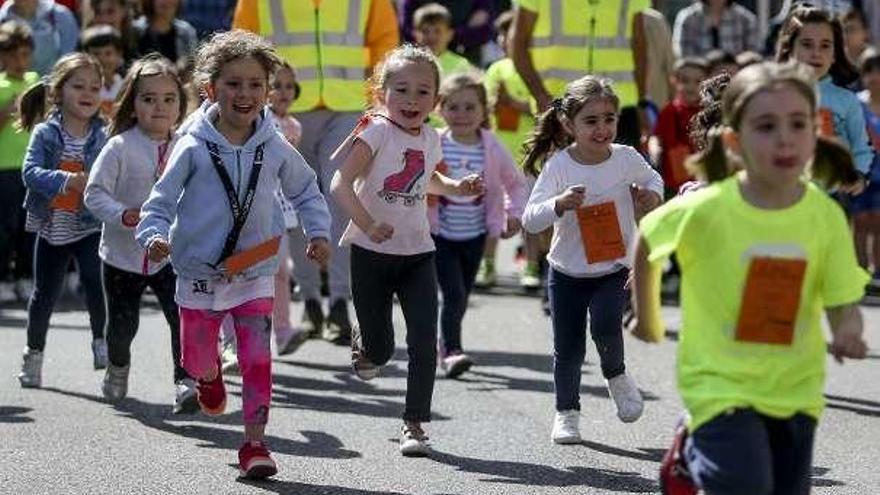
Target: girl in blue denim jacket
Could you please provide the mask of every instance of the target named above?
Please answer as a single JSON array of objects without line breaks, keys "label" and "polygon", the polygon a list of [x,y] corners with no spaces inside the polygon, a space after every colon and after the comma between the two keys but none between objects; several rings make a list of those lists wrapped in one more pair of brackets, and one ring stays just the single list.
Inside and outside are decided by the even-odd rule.
[{"label": "girl in blue denim jacket", "polygon": [[[101,66],[94,57],[80,53],[65,55],[55,65],[47,80],[36,84],[23,94],[19,104],[20,124],[22,128],[33,133],[23,163],[23,177],[27,190],[25,198],[26,230],[37,235],[34,257],[34,288],[28,305],[27,342],[19,378],[22,387],[40,387],[42,360],[50,318],[71,258],[75,258],[82,285],[85,290],[92,334],[93,365],[96,370],[106,368],[107,352],[103,334],[105,319],[105,305],[101,282],[98,249],[101,225],[83,206],[82,195],[91,166],[106,141],[104,123],[98,115],[102,82]],[[50,104],[45,122],[39,123],[46,115],[46,103]]]}]

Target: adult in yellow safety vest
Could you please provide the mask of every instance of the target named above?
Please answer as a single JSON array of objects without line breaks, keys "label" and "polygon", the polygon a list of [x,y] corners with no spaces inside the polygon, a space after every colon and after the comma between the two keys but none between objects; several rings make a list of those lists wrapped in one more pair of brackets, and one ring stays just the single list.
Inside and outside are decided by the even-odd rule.
[{"label": "adult in yellow safety vest", "polygon": [[[317,174],[322,190],[328,192],[335,169],[329,157],[355,126],[367,103],[366,80],[372,69],[388,51],[400,43],[397,21],[391,0],[238,0],[232,26],[254,32],[273,42],[279,55],[296,68],[297,79],[301,89],[299,97],[290,108],[303,127],[303,136],[298,149]],[[291,236],[291,251],[294,261],[294,277],[299,285],[305,308],[303,321],[315,333],[321,332],[327,340],[348,345],[351,328],[348,312],[350,290],[349,251],[337,245],[349,219],[331,196],[326,195],[333,219],[331,234],[332,253],[328,276],[330,299],[329,313],[325,319],[321,304],[319,271],[312,263],[302,262],[305,243],[300,229],[293,229]]]},{"label": "adult in yellow safety vest", "polygon": [[606,77],[612,79],[622,107],[635,106],[644,95],[647,60],[640,12],[651,7],[651,0],[514,0],[515,6],[514,26],[509,41],[512,58],[517,69],[543,112],[555,97],[560,96],[569,82],[588,74]]}]

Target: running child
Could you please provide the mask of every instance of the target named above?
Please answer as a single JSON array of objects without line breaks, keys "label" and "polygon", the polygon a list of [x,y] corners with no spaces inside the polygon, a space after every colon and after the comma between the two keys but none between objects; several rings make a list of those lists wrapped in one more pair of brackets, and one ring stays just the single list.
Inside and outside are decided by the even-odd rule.
[{"label": "running child", "polygon": [[280,206],[273,193],[280,187],[297,210],[310,239],[309,256],[318,263],[327,261],[330,216],[313,172],[289,143],[278,132],[265,108],[270,78],[281,63],[269,42],[251,33],[239,30],[218,34],[199,48],[196,66],[197,78],[213,103],[187,121],[186,132],[175,145],[165,170],[142,209],[136,240],[147,249],[152,263],[169,257],[178,276],[176,294],[181,316],[182,365],[198,382],[198,403],[205,414],[220,415],[226,410],[226,394],[218,357],[218,331],[226,314],[233,316],[243,384],[242,394],[245,441],[239,451],[239,466],[243,477],[264,478],[278,471],[263,441],[268,416],[272,383],[269,337],[280,236],[285,233]]},{"label": "running child", "polygon": [[47,80],[36,83],[21,95],[19,105],[20,127],[32,135],[24,158],[23,177],[27,190],[25,197],[26,230],[37,235],[34,257],[34,287],[28,305],[27,344],[18,378],[22,387],[41,387],[43,353],[52,312],[63,287],[63,283],[70,260],[74,259],[85,294],[92,336],[93,368],[102,370],[107,364],[107,347],[104,339],[105,309],[98,252],[101,224],[82,204],[82,196],[92,164],[106,141],[103,121],[99,115],[102,68],[94,57],[79,52],[64,56],[55,64]]},{"label": "running child", "polygon": [[528,141],[524,167],[527,173],[539,176],[526,206],[523,223],[526,230],[535,233],[553,226],[553,237],[547,260],[549,264],[548,291],[554,339],[554,373],[556,412],[551,435],[552,441],[559,444],[581,443],[579,428],[581,368],[585,357],[587,315],[589,311],[590,332],[599,354],[602,373],[621,422],[635,422],[643,413],[643,400],[634,380],[626,373],[622,325],[628,291],[625,287],[631,268],[630,241],[635,230],[635,206],[645,212],[660,204],[663,192],[663,180],[634,148],[613,143],[617,132],[619,101],[609,80],[586,76],[569,84],[563,96],[553,101],[551,107],[540,116],[534,132]]}]

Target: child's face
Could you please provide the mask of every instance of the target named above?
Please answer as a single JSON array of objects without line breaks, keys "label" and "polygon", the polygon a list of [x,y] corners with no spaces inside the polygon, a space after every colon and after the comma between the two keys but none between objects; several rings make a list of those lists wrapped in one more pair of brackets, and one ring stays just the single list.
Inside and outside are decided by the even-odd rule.
[{"label": "child's face", "polygon": [[118,2],[114,0],[98,1],[93,4],[94,15],[94,19],[93,23],[97,25],[102,24],[112,26],[121,31],[126,12]]},{"label": "child's face", "polygon": [[454,92],[446,97],[440,107],[439,113],[451,130],[453,136],[472,137],[477,134],[481,124],[486,119],[486,110],[480,102],[477,91],[471,88],[466,88]]},{"label": "child's face", "polygon": [[153,0],[153,6],[156,17],[157,16],[165,18],[172,18],[176,16],[179,4],[179,0]]},{"label": "child's face", "polygon": [[220,105],[220,118],[229,126],[238,129],[250,128],[253,123],[266,103],[268,92],[268,74],[261,64],[254,58],[248,57],[234,60],[227,63],[223,66],[215,82],[211,85],[212,91],[212,99]]},{"label": "child's face", "polygon": [[81,120],[89,120],[98,112],[100,103],[99,93],[101,88],[101,75],[90,67],[81,67],[74,70],[71,75],[61,88],[61,112],[66,116]]},{"label": "child's face", "polygon": [[447,24],[440,22],[435,23],[425,23],[415,30],[414,37],[417,43],[428,47],[435,55],[439,56],[448,50],[448,47],[454,36],[454,31]]},{"label": "child's face", "polygon": [[868,31],[859,19],[849,19],[843,23],[843,30],[845,46],[847,54],[851,60],[856,60],[868,45],[869,37]]},{"label": "child's face", "polygon": [[572,119],[563,119],[563,126],[573,137],[577,148],[581,155],[588,157],[604,156],[616,137],[618,118],[618,108],[610,101],[606,99],[591,100],[583,106]]},{"label": "child's face", "polygon": [[834,60],[834,45],[833,32],[830,25],[823,23],[807,23],[802,26],[799,34],[794,41],[792,52],[794,59],[813,67],[817,80],[827,75]]},{"label": "child's face", "polygon": [[113,77],[119,70],[123,63],[123,57],[121,51],[116,47],[111,45],[102,46],[89,48],[88,53],[94,56],[99,62],[102,67],[106,84],[112,84]]},{"label": "child's face", "polygon": [[20,46],[7,52],[0,54],[0,59],[7,74],[19,79],[31,68],[32,54],[32,50],[30,46]]},{"label": "child's face", "polygon": [[295,87],[296,81],[292,72],[286,68],[282,68],[277,71],[274,81],[272,89],[269,95],[269,102],[272,109],[276,114],[286,114],[291,105],[294,101],[296,92]]},{"label": "child's face", "polygon": [[706,72],[698,67],[688,66],[684,66],[676,72],[674,80],[677,94],[685,101],[690,104],[697,104],[700,99],[700,95],[699,91],[701,82],[705,79]]},{"label": "child's face", "polygon": [[147,135],[156,139],[167,139],[179,116],[180,95],[176,82],[168,75],[156,75],[142,78],[137,83],[137,92],[134,103],[134,112],[138,125]]},{"label": "child's face", "polygon": [[869,70],[862,74],[862,81],[866,89],[873,95],[880,95],[880,67],[875,66]]},{"label": "child's face", "polygon": [[437,89],[433,70],[425,64],[417,63],[407,63],[389,76],[385,82],[385,87],[382,93],[382,102],[387,109],[391,119],[407,129],[415,129],[420,127],[435,105]]},{"label": "child's face", "polygon": [[733,148],[743,157],[746,171],[750,178],[763,183],[775,186],[792,184],[800,179],[809,160],[814,156],[816,144],[815,116],[808,100],[788,84],[780,87],[759,92],[748,101],[743,112],[740,130],[736,133],[738,145]]}]

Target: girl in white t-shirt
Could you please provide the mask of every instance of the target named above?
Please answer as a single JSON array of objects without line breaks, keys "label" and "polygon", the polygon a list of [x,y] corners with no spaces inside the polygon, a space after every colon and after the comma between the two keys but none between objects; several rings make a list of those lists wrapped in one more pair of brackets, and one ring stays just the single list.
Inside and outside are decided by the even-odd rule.
[{"label": "girl in white t-shirt", "polygon": [[366,116],[350,138],[341,147],[346,156],[332,180],[331,193],[352,218],[340,242],[351,246],[352,296],[359,324],[352,332],[352,366],[357,375],[366,381],[373,378],[394,353],[394,332],[392,322],[392,300],[396,293],[407,324],[407,344],[409,358],[406,404],[400,440],[400,450],[403,455],[427,455],[430,450],[421,424],[430,420],[430,408],[435,374],[438,303],[434,250],[427,213],[426,194],[473,195],[482,193],[482,179],[476,174],[454,181],[434,171],[442,158],[439,135],[424,122],[437,102],[439,71],[435,57],[425,48],[405,45],[390,52],[373,76],[376,110]]},{"label": "girl in white t-shirt", "polygon": [[620,420],[634,422],[642,415],[643,401],[634,381],[625,372],[622,327],[622,316],[627,298],[626,283],[631,265],[630,240],[635,229],[634,201],[640,210],[648,210],[660,204],[663,191],[662,179],[632,147],[613,144],[617,132],[619,101],[609,81],[589,75],[568,84],[563,97],[554,100],[551,108],[541,115],[532,136],[528,140],[524,167],[527,173],[537,174],[537,167],[548,156],[525,209],[523,224],[527,231],[536,233],[553,226],[553,237],[547,260],[550,266],[548,289],[554,337],[554,377],[556,397],[556,413],[551,438],[558,444],[580,443],[579,423],[581,367],[584,361],[587,312],[590,316],[590,332],[600,357],[601,368]]}]

